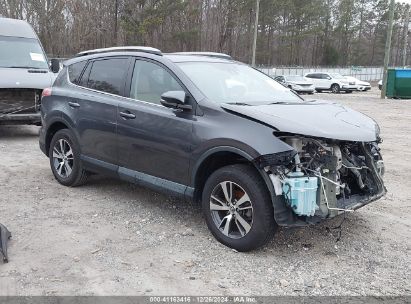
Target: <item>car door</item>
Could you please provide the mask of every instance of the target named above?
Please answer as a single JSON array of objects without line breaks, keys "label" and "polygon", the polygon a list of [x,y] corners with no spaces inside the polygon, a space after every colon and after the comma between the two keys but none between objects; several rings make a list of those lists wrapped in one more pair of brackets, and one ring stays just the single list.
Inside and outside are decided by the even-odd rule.
[{"label": "car door", "polygon": [[316,89],[320,89],[321,87],[321,81],[320,77],[318,73],[309,73],[311,74],[307,74],[305,77],[309,79],[314,85]]},{"label": "car door", "polygon": [[330,75],[325,73],[322,73],[320,74],[321,78],[321,88],[326,89],[330,89],[333,83],[332,79]]},{"label": "car door", "polygon": [[[129,100],[122,100],[118,103],[117,124],[118,148],[120,172],[137,177],[137,179],[148,179],[152,182],[154,177],[174,182],[180,185],[188,185],[189,167],[189,161],[191,150],[192,126],[194,116],[193,112],[177,110],[164,107],[160,102],[161,95],[168,91],[186,91],[174,75],[164,66],[157,62],[143,59],[136,59],[129,76]],[[163,186],[167,186],[163,180]]]},{"label": "car door", "polygon": [[129,57],[107,57],[90,61],[79,84],[83,88],[79,93],[76,101],[71,105],[79,107],[78,125],[77,129],[79,133],[80,143],[83,159],[88,162],[96,165],[101,169],[116,164],[118,159],[116,141],[117,136],[116,131],[117,109],[118,100],[123,99],[124,91],[125,81],[130,61]]}]

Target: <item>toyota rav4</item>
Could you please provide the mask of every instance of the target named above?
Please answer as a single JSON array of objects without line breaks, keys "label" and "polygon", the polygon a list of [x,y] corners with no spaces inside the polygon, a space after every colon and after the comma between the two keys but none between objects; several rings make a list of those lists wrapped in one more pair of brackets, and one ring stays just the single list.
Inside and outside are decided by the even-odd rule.
[{"label": "toyota rav4", "polygon": [[123,47],[85,51],[65,63],[53,86],[43,91],[41,111],[42,125],[40,136],[40,148],[49,157],[51,169],[58,182],[66,186],[77,186],[83,184],[90,173],[102,173],[201,203],[206,222],[211,232],[219,242],[241,251],[253,250],[267,242],[279,226],[301,226],[314,224],[347,212],[351,212],[383,196],[386,192],[383,182],[384,165],[378,144],[381,140],[379,127],[373,119],[336,103],[320,101],[306,101],[268,76],[223,54],[209,53],[185,53],[163,54],[158,49],[139,47]]}]

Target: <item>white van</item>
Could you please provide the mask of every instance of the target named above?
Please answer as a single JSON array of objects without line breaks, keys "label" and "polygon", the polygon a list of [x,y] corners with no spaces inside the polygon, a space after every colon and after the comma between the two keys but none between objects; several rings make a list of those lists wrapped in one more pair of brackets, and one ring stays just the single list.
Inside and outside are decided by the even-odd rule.
[{"label": "white van", "polygon": [[55,78],[59,68],[59,63],[56,59],[49,63],[42,46],[36,34],[30,25],[26,21],[4,18],[0,18],[0,124],[41,124],[39,109],[40,111],[41,94],[43,89],[51,86]]}]

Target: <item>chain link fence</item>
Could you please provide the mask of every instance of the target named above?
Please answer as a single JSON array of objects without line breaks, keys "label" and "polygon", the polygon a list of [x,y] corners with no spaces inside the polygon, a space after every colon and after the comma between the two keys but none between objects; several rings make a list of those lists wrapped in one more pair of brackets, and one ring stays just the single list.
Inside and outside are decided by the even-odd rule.
[{"label": "chain link fence", "polygon": [[272,77],[283,75],[285,76],[292,75],[304,75],[307,73],[315,72],[338,73],[344,76],[352,76],[364,81],[378,81],[382,79],[383,71],[383,67],[354,67],[356,66],[348,67],[271,67],[261,66],[257,69]]}]

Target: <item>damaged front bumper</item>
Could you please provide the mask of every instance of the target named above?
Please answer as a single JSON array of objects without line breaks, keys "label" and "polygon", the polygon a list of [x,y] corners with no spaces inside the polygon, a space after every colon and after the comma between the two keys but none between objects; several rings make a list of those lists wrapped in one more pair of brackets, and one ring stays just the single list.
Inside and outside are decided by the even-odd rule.
[{"label": "damaged front bumper", "polygon": [[40,112],[36,112],[38,113],[20,114],[6,114],[0,115],[0,125],[14,125],[29,124],[40,125],[41,123],[41,116]]},{"label": "damaged front bumper", "polygon": [[17,88],[0,88],[0,124],[4,125],[27,124],[35,124],[39,125],[41,122],[40,110],[41,102],[41,89]]},{"label": "damaged front bumper", "polygon": [[275,220],[279,226],[303,226],[318,223],[322,221],[360,208],[383,197],[387,192],[382,179],[384,171],[383,162],[376,143],[343,142],[329,141],[299,137],[289,137],[284,139],[293,149],[278,156],[264,156],[256,159],[256,165],[263,169],[266,180],[269,180],[269,186],[272,196]]}]

